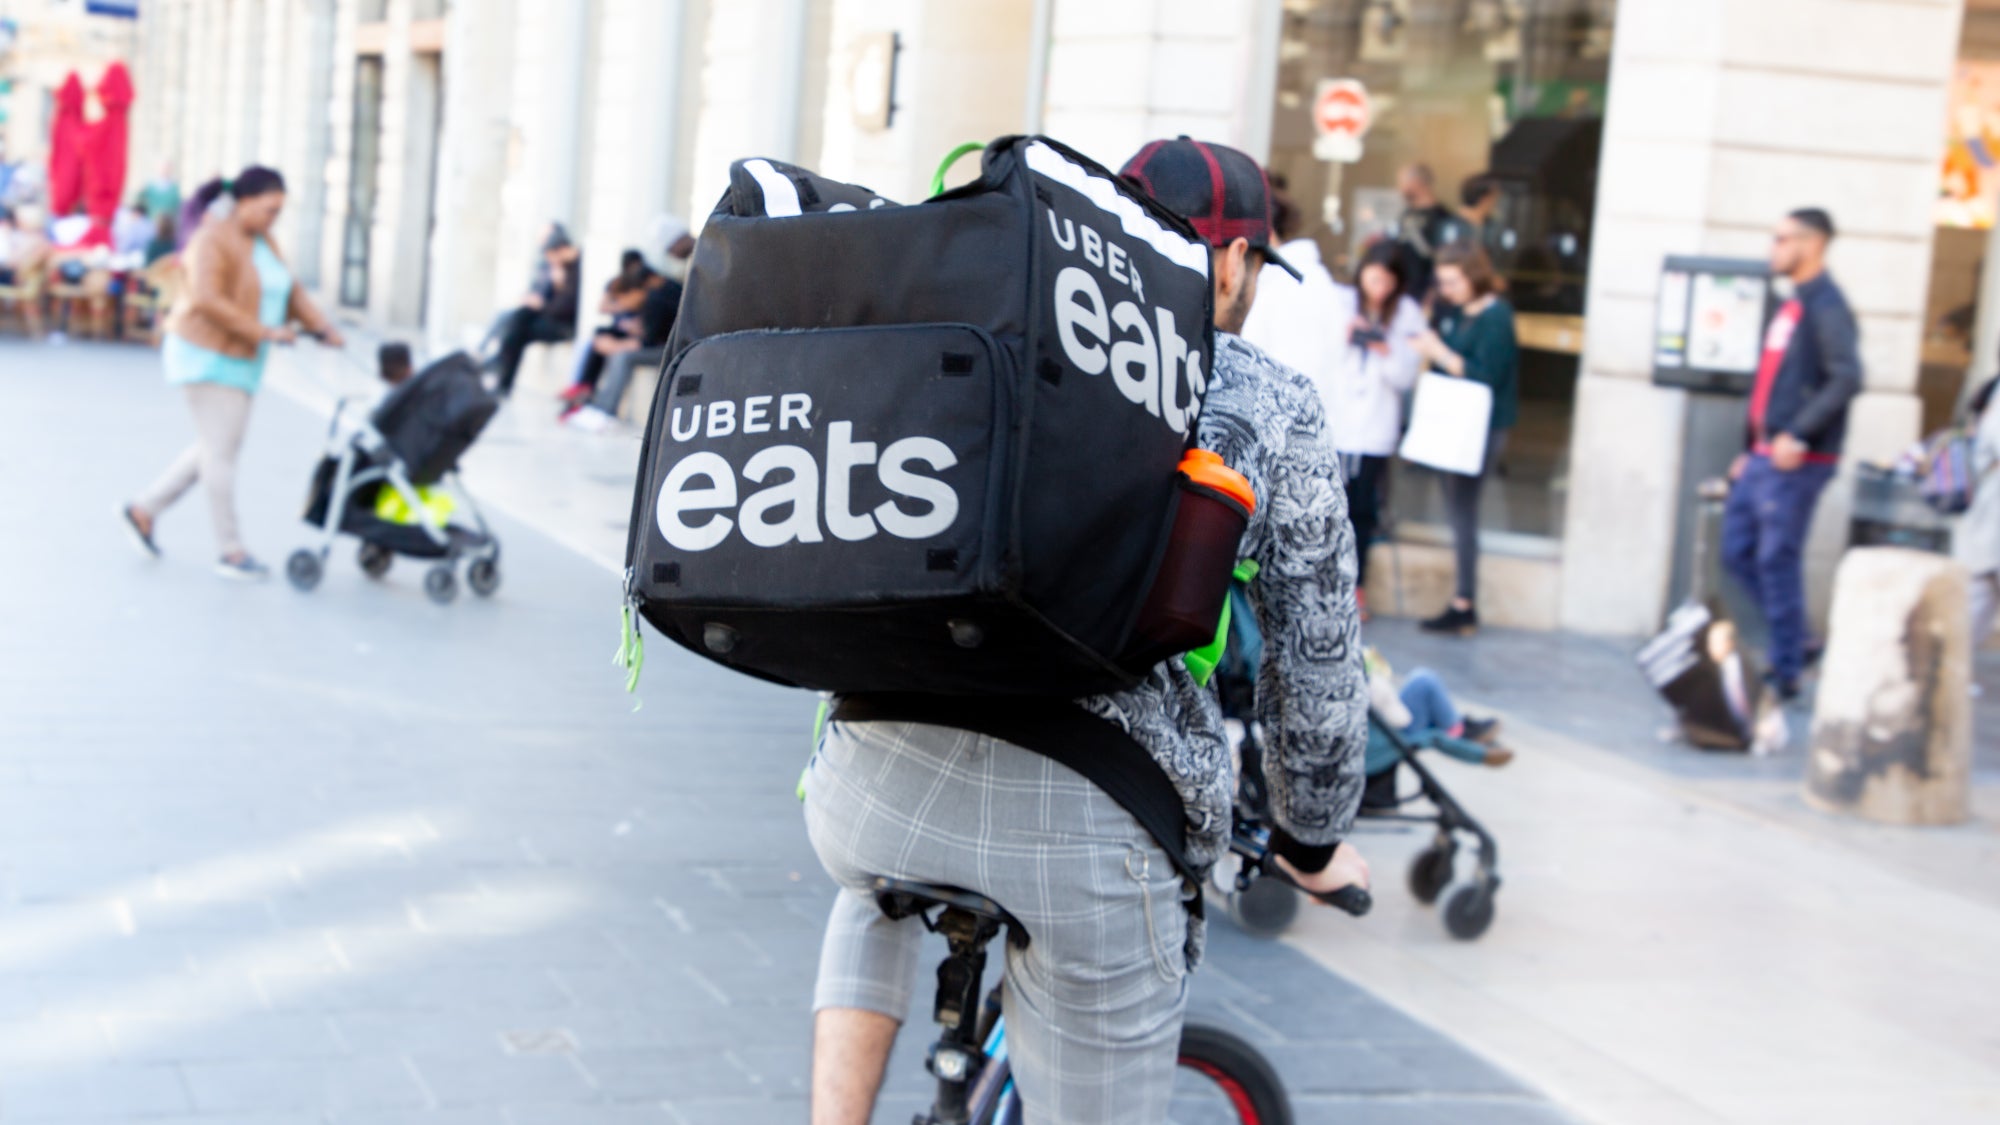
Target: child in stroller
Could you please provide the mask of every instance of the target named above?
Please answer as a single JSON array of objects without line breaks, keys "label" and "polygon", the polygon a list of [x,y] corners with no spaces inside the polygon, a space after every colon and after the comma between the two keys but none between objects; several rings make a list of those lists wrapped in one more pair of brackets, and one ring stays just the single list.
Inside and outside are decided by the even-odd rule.
[{"label": "child in stroller", "polygon": [[[499,546],[477,506],[458,481],[457,465],[498,409],[499,399],[485,388],[476,363],[463,352],[452,353],[410,376],[408,348],[387,344],[380,353],[383,378],[393,388],[365,422],[343,437],[339,426],[348,400],[340,400],[329,428],[329,449],[314,472],[303,519],[320,531],[319,543],[293,552],[285,570],[292,585],[303,592],[315,588],[323,576],[324,561],[336,536],[345,532],[361,539],[357,560],[364,573],[376,579],[387,573],[396,554],[435,561],[425,575],[424,590],[433,602],[447,604],[457,596],[457,563],[466,560],[465,581],[478,596],[490,596],[499,586]],[[470,526],[453,518],[462,510],[469,517]]]},{"label": "child in stroller", "polygon": [[[1432,842],[1413,858],[1407,877],[1412,896],[1425,905],[1435,903],[1455,877],[1460,834],[1471,836],[1476,846],[1474,871],[1446,900],[1443,920],[1449,934],[1461,940],[1475,940],[1491,925],[1498,886],[1497,842],[1438,781],[1419,757],[1420,750],[1435,749],[1462,760],[1498,767],[1511,760],[1512,753],[1486,741],[1497,737],[1497,720],[1464,720],[1453,708],[1437,677],[1419,672],[1398,694],[1385,661],[1369,652],[1371,701],[1365,770],[1367,783],[1359,815],[1364,819],[1419,824],[1433,829]],[[1260,734],[1253,717],[1256,670],[1261,657],[1261,637],[1241,586],[1233,590],[1228,645],[1213,678],[1225,714],[1240,731],[1238,814],[1254,823],[1268,817]],[[1276,879],[1229,885],[1229,874],[1217,870],[1228,911],[1249,933],[1272,937],[1288,926],[1298,909],[1297,893]],[[1400,794],[1397,780],[1406,774],[1416,780],[1415,792]],[[1407,811],[1421,801],[1427,812]]]}]

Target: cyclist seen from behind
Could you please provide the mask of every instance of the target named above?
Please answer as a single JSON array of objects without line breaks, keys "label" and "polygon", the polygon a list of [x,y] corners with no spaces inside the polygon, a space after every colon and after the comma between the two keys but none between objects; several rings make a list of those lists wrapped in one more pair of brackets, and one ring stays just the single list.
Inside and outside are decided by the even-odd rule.
[{"label": "cyclist seen from behind", "polygon": [[[825,936],[816,992],[812,1120],[819,1125],[867,1122],[901,1018],[909,1011],[924,933],[919,919],[888,920],[872,901],[871,880],[883,876],[962,888],[995,899],[1025,927],[1030,943],[1007,949],[1004,1008],[1012,1067],[1029,1123],[1160,1123],[1168,1112],[1188,979],[1203,947],[1197,883],[1227,849],[1238,770],[1215,698],[1174,658],[1159,664],[1139,686],[1119,694],[1038,708],[1024,728],[1024,700],[855,695],[839,699],[805,782],[810,839],[841,888]],[[1248,589],[1266,645],[1256,700],[1267,738],[1275,852],[1305,888],[1321,894],[1368,880],[1366,864],[1345,837],[1361,796],[1368,696],[1354,594],[1356,554],[1336,455],[1314,386],[1239,337],[1263,262],[1290,269],[1271,247],[1269,186],[1260,167],[1242,152],[1185,138],[1147,144],[1121,174],[1190,222],[1211,247],[1217,341],[1197,439],[1250,481],[1258,499],[1240,550],[1261,567]],[[1102,788],[1056,760],[1060,746],[1103,737],[1106,729],[1136,742],[1172,784],[1185,807],[1185,873],[1139,821]],[[997,725],[1015,734],[1009,742],[979,732]]]}]

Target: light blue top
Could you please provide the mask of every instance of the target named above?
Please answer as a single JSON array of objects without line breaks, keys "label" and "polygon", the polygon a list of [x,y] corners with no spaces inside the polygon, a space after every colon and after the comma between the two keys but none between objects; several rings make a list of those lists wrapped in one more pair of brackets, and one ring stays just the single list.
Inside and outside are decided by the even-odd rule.
[{"label": "light blue top", "polygon": [[[254,394],[259,387],[269,349],[268,342],[260,343],[256,355],[248,359],[233,357],[196,345],[173,333],[165,336],[163,355],[167,381],[177,384],[204,382],[216,383]],[[277,327],[286,322],[293,281],[289,271],[264,238],[258,237],[253,244],[253,261],[260,283],[259,322],[266,327]]]}]

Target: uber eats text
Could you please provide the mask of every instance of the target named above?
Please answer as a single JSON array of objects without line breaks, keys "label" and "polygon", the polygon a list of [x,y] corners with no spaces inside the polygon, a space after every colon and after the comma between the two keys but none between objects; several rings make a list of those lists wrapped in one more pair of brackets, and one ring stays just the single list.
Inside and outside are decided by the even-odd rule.
[{"label": "uber eats text", "polygon": [[[1095,272],[1080,265],[1066,265],[1056,276],[1054,289],[1055,325],[1066,357],[1083,374],[1095,376],[1108,372],[1120,392],[1180,435],[1187,434],[1206,386],[1200,356],[1180,335],[1173,311],[1145,306],[1144,282],[1130,254],[1119,244],[1090,226],[1044,209],[1056,244],[1061,250],[1081,257]],[[1133,298],[1109,305],[1098,275],[1113,283],[1130,289]],[[1198,334],[1203,325],[1191,325]]]},{"label": "uber eats text", "polygon": [[[954,467],[959,459],[941,440],[925,436],[905,436],[880,448],[875,441],[857,441],[851,420],[826,424],[823,452],[816,452],[809,394],[757,395],[672,409],[668,432],[674,443],[797,430],[796,442],[766,446],[750,456],[739,471],[719,453],[705,449],[685,455],[665,474],[656,503],[656,523],[668,544],[683,551],[704,551],[722,544],[735,529],[753,546],[769,548],[791,543],[823,543],[826,531],[842,541],[863,541],[881,532],[903,539],[927,539],[950,529],[958,514],[958,495],[946,482],[914,470],[921,465],[936,473]],[[862,513],[851,510],[853,472],[870,466],[892,498]],[[760,488],[744,496],[738,477]]]}]

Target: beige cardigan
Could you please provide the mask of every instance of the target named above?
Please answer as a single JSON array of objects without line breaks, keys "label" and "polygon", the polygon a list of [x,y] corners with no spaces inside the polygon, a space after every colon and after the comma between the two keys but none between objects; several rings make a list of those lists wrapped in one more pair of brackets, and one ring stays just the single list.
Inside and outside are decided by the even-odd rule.
[{"label": "beige cardigan", "polygon": [[[254,240],[231,222],[209,221],[194,236],[182,254],[186,284],[167,316],[165,330],[192,344],[239,359],[255,358],[265,330],[258,317],[262,286],[253,262]],[[298,321],[315,334],[325,331],[330,323],[297,283],[292,285],[286,319]],[[277,245],[265,236],[275,255]]]}]

